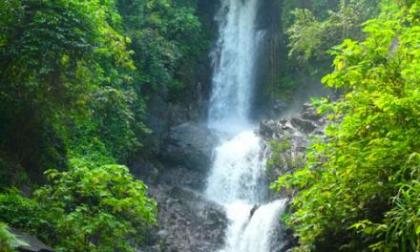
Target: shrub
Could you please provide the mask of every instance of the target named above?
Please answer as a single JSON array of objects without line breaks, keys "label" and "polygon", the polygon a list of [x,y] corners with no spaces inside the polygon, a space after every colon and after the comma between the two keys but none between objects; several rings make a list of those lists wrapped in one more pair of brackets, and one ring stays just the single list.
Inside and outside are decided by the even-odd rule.
[{"label": "shrub", "polygon": [[133,245],[138,245],[144,236],[147,226],[155,223],[156,203],[147,197],[147,187],[140,181],[133,179],[126,167],[119,165],[106,165],[94,168],[88,168],[80,161],[80,166],[76,166],[65,172],[60,172],[56,170],[49,170],[47,174],[50,184],[36,191],[36,198],[42,208],[49,210],[47,219],[55,221],[56,233],[51,237],[56,243],[56,248],[60,251],[133,251]]},{"label": "shrub", "polygon": [[11,234],[8,230],[7,225],[1,222],[0,223],[0,251],[5,252],[14,252],[13,244],[16,240],[16,239],[13,234]]},{"label": "shrub", "polygon": [[297,187],[300,191],[293,201],[294,212],[287,221],[299,238],[300,246],[296,251],[420,251],[420,213],[419,209],[420,147],[420,88],[420,65],[418,60],[420,55],[419,1],[398,6],[389,3],[387,10],[378,18],[368,21],[364,30],[367,36],[365,40],[361,42],[346,40],[336,49],[335,71],[324,78],[323,82],[329,87],[344,90],[345,94],[340,100],[333,102],[325,100],[319,102],[319,109],[328,114],[332,122],[326,130],[327,138],[314,142],[308,156],[308,162],[305,168],[280,178],[274,187],[278,189],[285,187]]}]

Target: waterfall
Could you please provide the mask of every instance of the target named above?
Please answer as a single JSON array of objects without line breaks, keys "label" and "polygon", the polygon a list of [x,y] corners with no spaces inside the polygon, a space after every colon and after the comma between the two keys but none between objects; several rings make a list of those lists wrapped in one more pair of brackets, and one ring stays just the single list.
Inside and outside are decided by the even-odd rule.
[{"label": "waterfall", "polygon": [[261,180],[264,174],[265,158],[262,152],[261,147],[260,139],[252,130],[241,132],[230,140],[226,141],[221,145],[215,149],[215,157],[212,170],[208,179],[209,183],[206,192],[207,197],[216,201],[227,204],[239,200],[247,202],[250,204],[260,202],[263,191],[261,187]]},{"label": "waterfall", "polygon": [[233,204],[229,206],[227,212],[230,219],[235,219],[228,231],[225,249],[220,252],[255,252],[278,251],[282,248],[282,244],[274,243],[270,242],[274,238],[275,232],[279,227],[279,222],[277,221],[282,211],[284,211],[285,205],[285,200],[279,200],[263,205],[258,209],[256,211],[251,219],[249,219],[249,211],[243,211],[248,209],[248,205],[239,203]]},{"label": "waterfall", "polygon": [[249,125],[250,102],[254,85],[256,56],[258,51],[258,34],[255,26],[258,7],[258,0],[222,0],[221,6],[216,18],[219,24],[219,37],[216,48],[212,54],[214,67],[212,93],[210,100],[209,115],[209,126],[213,128],[242,128]]},{"label": "waterfall", "polygon": [[268,252],[273,251],[272,239],[275,231],[279,228],[279,217],[285,207],[285,200],[279,200],[272,202],[267,202],[265,175],[266,158],[264,142],[255,132],[250,118],[252,95],[254,89],[256,61],[260,47],[259,42],[262,33],[257,30],[256,25],[259,4],[259,0],[221,0],[221,6],[216,18],[219,25],[219,36],[216,47],[211,55],[213,60],[214,70],[212,82],[212,93],[209,108],[208,126],[221,135],[222,144],[215,149],[213,166],[208,178],[205,194],[210,199],[219,203],[225,207],[229,223],[226,233],[225,244],[221,252]]}]

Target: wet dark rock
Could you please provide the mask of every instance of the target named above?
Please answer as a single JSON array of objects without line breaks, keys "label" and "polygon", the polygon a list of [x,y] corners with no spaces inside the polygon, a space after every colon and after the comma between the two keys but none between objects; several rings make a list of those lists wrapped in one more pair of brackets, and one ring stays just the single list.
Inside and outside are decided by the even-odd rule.
[{"label": "wet dark rock", "polygon": [[260,122],[259,131],[259,133],[261,136],[269,138],[274,136],[274,135],[279,129],[277,122],[276,122],[273,120],[264,120]]},{"label": "wet dark rock", "polygon": [[169,112],[169,122],[171,126],[175,125],[179,125],[186,122],[190,120],[190,112],[188,106],[183,106],[179,104],[169,104],[168,108]]},{"label": "wet dark rock", "polygon": [[168,103],[165,98],[168,96],[168,92],[167,88],[163,87],[157,90],[157,92],[150,95],[147,104],[148,109],[148,113],[146,113],[145,122],[148,127],[152,129],[152,133],[148,135],[143,139],[143,143],[148,147],[146,151],[152,153],[157,153],[160,149],[164,140],[168,133],[168,130],[170,126],[169,115]]},{"label": "wet dark rock", "polygon": [[320,119],[321,117],[320,115],[315,112],[317,111],[308,111],[303,113],[302,114],[302,118],[306,120],[310,120],[315,121]]},{"label": "wet dark rock", "polygon": [[199,191],[203,190],[205,186],[206,182],[207,174],[199,171],[191,170],[184,167],[179,166],[174,168],[167,167],[163,173],[162,171],[157,180],[157,184],[169,185],[173,186],[182,187],[193,189]]},{"label": "wet dark rock", "polygon": [[179,187],[158,186],[151,189],[152,196],[156,198],[159,208],[159,226],[161,229],[156,232],[156,239],[155,244],[149,246],[141,249],[139,251],[149,252],[162,251],[180,251],[178,252],[189,251],[206,252],[215,251],[223,245],[224,234],[227,224],[227,220],[223,208],[215,203],[207,200],[199,193],[192,190]]},{"label": "wet dark rock", "polygon": [[[322,135],[326,123],[326,119],[317,114],[316,109],[309,104],[304,104],[302,111],[291,118],[282,118],[278,120],[265,120],[260,123],[259,134],[269,143],[274,141],[276,152],[271,153],[269,158],[275,161],[267,167],[267,175],[269,182],[273,182],[280,176],[284,174],[289,173],[304,166],[306,159],[306,151],[309,144],[309,140],[310,136],[315,134]],[[279,197],[279,193],[271,192],[270,198],[274,199]],[[280,193],[280,197],[287,197],[289,193],[284,192]]]},{"label": "wet dark rock", "polygon": [[288,108],[288,104],[284,101],[278,99],[274,101],[272,107],[274,111],[279,113],[284,111]]},{"label": "wet dark rock", "polygon": [[259,130],[259,134],[264,138],[268,140],[273,139],[282,139],[284,135],[289,135],[296,131],[292,126],[288,120],[282,120],[278,121],[274,120],[264,120],[260,122]]},{"label": "wet dark rock", "polygon": [[281,228],[277,228],[272,235],[273,239],[271,242],[271,247],[270,252],[290,252],[292,247],[296,246],[297,245],[297,241],[293,234],[292,230],[288,229],[285,230]]},{"label": "wet dark rock", "polygon": [[158,157],[158,160],[152,161],[140,160],[131,165],[133,173],[147,183],[151,197],[155,198],[158,203],[159,212],[158,217],[158,225],[149,232],[145,246],[136,250],[140,252],[206,252],[217,251],[223,244],[225,230],[227,223],[224,208],[208,200],[200,193],[205,188],[207,175],[211,165],[213,148],[218,144],[218,137],[205,127],[196,123],[184,123],[171,129]]},{"label": "wet dark rock", "polygon": [[293,126],[297,128],[302,132],[308,134],[314,131],[317,127],[317,125],[312,121],[306,119],[298,118],[292,118],[290,121]]},{"label": "wet dark rock", "polygon": [[161,158],[164,163],[172,165],[179,165],[195,171],[207,172],[210,166],[212,151],[217,142],[217,136],[204,126],[193,123],[185,123],[171,129],[165,146],[161,154]]},{"label": "wet dark rock", "polygon": [[15,248],[20,252],[54,252],[54,250],[50,247],[46,245],[37,238],[36,237],[12,228],[11,227],[10,231],[13,235],[14,234],[18,241]]},{"label": "wet dark rock", "polygon": [[141,159],[138,159],[130,165],[130,169],[132,173],[143,181],[147,184],[155,184],[161,174],[160,170],[162,170],[165,168],[160,167],[159,168],[160,164],[151,162],[148,161],[140,158]]}]

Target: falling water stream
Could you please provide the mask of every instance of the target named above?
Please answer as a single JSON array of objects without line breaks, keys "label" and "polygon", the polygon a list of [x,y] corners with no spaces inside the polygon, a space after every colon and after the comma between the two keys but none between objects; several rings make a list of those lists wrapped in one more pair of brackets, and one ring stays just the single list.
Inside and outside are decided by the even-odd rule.
[{"label": "falling water stream", "polygon": [[255,82],[256,61],[260,47],[259,42],[262,38],[263,33],[258,31],[256,27],[257,16],[259,8],[259,0],[221,0],[221,6],[216,18],[219,25],[219,37],[216,48],[212,53],[214,68],[212,84],[212,95],[210,100],[208,126],[221,135],[222,144],[215,149],[213,166],[208,179],[206,194],[208,198],[221,204],[225,207],[229,223],[224,245],[223,252],[273,252],[273,232],[278,229],[279,217],[285,206],[285,200],[268,202],[266,193],[265,172],[266,156],[263,140],[254,132],[255,128],[250,119],[251,103]]}]

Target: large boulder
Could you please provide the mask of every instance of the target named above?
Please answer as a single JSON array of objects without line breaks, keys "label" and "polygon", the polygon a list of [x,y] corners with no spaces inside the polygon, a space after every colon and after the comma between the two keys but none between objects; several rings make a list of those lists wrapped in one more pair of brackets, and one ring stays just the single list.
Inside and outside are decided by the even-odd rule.
[{"label": "large boulder", "polygon": [[216,251],[222,247],[224,242],[225,230],[227,225],[227,221],[223,207],[220,206],[213,202],[207,200],[200,194],[191,190],[179,187],[173,187],[159,186],[151,189],[152,195],[156,198],[159,208],[159,230],[155,234],[156,237],[153,244],[139,250],[140,251],[156,251],[185,252],[183,251],[205,252]]},{"label": "large boulder", "polygon": [[299,129],[302,132],[306,134],[309,134],[313,132],[317,127],[317,126],[313,121],[297,117],[291,119],[291,123],[294,127]]},{"label": "large boulder", "polygon": [[155,184],[166,185],[188,188],[193,190],[200,191],[204,190],[206,183],[207,177],[205,173],[195,170],[193,170],[180,166],[176,167],[166,167],[165,170],[161,172]]},{"label": "large boulder", "polygon": [[290,123],[289,120],[283,119],[279,120],[263,120],[260,122],[259,129],[259,133],[264,139],[269,140],[276,140],[283,139],[285,135],[290,135],[297,131]]},{"label": "large boulder", "polygon": [[[17,241],[14,245],[15,249],[20,252],[54,252],[54,250],[50,247],[46,245],[42,242],[36,237],[20,231],[16,229],[11,228],[10,231],[15,237]],[[0,247],[0,251],[2,251],[1,249]]]},{"label": "large boulder", "polygon": [[185,167],[189,169],[205,173],[207,172],[210,166],[212,157],[212,151],[218,140],[216,135],[204,125],[188,122],[173,128],[169,131],[169,136],[161,153],[161,159],[165,164],[169,164],[171,166],[177,165]]}]

